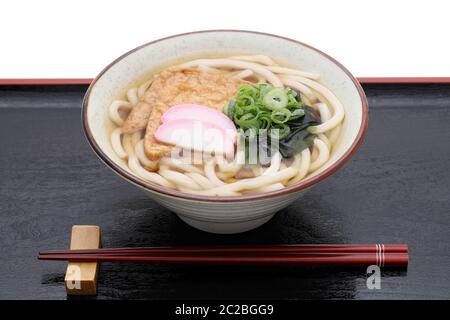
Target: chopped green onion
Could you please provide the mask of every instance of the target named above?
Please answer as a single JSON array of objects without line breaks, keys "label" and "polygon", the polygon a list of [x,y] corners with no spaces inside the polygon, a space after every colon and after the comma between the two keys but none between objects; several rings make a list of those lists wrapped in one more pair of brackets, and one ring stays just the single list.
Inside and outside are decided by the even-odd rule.
[{"label": "chopped green onion", "polygon": [[296,98],[298,94],[296,91],[288,87],[286,89],[286,94],[287,92],[288,96],[290,95],[294,98]]},{"label": "chopped green onion", "polygon": [[255,115],[251,113],[247,113],[238,118],[235,114],[234,120],[236,124],[238,124],[239,127],[245,129],[251,129],[249,128],[255,129],[259,129],[259,123],[257,118],[257,114],[255,117]]},{"label": "chopped green onion", "polygon": [[272,110],[281,109],[281,108],[285,108],[288,102],[288,96],[283,88],[275,88],[270,91],[265,95],[263,99],[263,104],[264,102],[265,106]]},{"label": "chopped green onion", "polygon": [[270,85],[263,83],[257,85],[259,90],[259,93],[258,97],[261,101],[264,97],[272,88]]},{"label": "chopped green onion", "polygon": [[288,109],[284,108],[282,108],[280,109],[274,110],[271,115],[271,118],[273,122],[277,124],[281,124],[287,122],[289,119],[290,121],[291,113]]},{"label": "chopped green onion", "polygon": [[229,103],[225,105],[223,109],[223,113],[229,117],[229,118],[233,119],[234,115],[234,110],[236,103],[236,99],[232,99]]},{"label": "chopped green onion", "polygon": [[253,105],[255,102],[254,98],[249,95],[242,95],[237,99],[237,103],[240,107],[241,106]]},{"label": "chopped green onion", "polygon": [[260,109],[255,105],[253,104],[242,107],[240,106],[237,108],[240,109],[245,113],[251,113],[255,115],[258,115],[260,113]]},{"label": "chopped green onion", "polygon": [[271,114],[268,112],[261,111],[258,117],[259,124],[259,128],[262,129],[268,129],[271,127],[272,123]]},{"label": "chopped green onion", "polygon": [[255,87],[251,85],[241,85],[238,90],[238,96],[245,96],[243,95],[249,96],[253,98],[257,98],[258,94],[258,89]]},{"label": "chopped green onion", "polygon": [[291,112],[291,116],[289,120],[296,119],[305,115],[305,113],[304,109],[303,109],[297,108],[299,109],[296,109]]}]

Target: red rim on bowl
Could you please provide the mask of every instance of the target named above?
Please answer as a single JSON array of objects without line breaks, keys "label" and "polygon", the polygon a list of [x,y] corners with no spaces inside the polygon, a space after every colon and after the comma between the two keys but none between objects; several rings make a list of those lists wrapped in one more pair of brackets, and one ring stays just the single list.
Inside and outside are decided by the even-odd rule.
[{"label": "red rim on bowl", "polygon": [[[100,158],[103,161],[117,173],[133,183],[146,189],[170,196],[191,200],[211,202],[224,202],[247,201],[251,200],[264,199],[287,194],[307,188],[319,182],[337,171],[343,164],[347,162],[356,151],[362,142],[368,126],[368,103],[364,91],[356,78],[341,64],[333,58],[319,50],[311,46],[295,40],[281,36],[260,32],[241,30],[221,30],[210,30],[190,32],[167,37],[150,42],[140,46],[126,53],[115,60],[102,70],[96,78],[91,83],[84,97],[82,114],[84,131],[88,141],[95,152]],[[346,73],[352,81],[357,89],[361,100],[362,110],[362,121],[357,135],[354,141],[348,150],[336,161],[332,165],[322,172],[295,185],[284,188],[280,190],[258,194],[235,196],[205,196],[186,193],[154,184],[146,181],[128,172],[115,163],[104,153],[96,142],[94,138],[87,119],[87,110],[89,103],[90,94],[97,81],[116,63],[132,53],[146,46],[169,39],[193,34],[206,33],[215,33],[218,32],[232,32],[258,34],[283,39],[309,48],[315,51],[334,63]]]}]

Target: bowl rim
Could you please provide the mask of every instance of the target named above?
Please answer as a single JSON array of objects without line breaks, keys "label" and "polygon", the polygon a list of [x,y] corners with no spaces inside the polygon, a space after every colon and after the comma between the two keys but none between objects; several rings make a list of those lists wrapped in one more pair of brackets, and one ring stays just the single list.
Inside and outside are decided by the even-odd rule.
[{"label": "bowl rim", "polygon": [[[85,94],[82,105],[82,117],[84,133],[91,147],[100,159],[115,172],[132,183],[147,190],[173,197],[187,200],[217,203],[230,202],[238,202],[272,198],[277,196],[281,196],[305,189],[323,180],[334,173],[348,161],[362,144],[368,125],[368,102],[365,94],[358,80],[338,61],[322,51],[302,42],[286,37],[263,32],[255,31],[232,29],[213,29],[188,32],[161,38],[141,45],[125,53],[110,63],[94,78]],[[362,112],[362,121],[356,137],[351,145],[342,156],[333,163],[325,170],[314,176],[292,186],[289,186],[279,190],[264,193],[235,196],[205,196],[186,193],[154,184],[146,181],[133,174],[129,173],[118,165],[106,155],[97,143],[94,138],[88,122],[87,112],[91,93],[97,81],[115,64],[129,55],[147,46],[170,39],[194,34],[211,33],[219,33],[226,32],[247,33],[267,36],[285,40],[304,46],[315,51],[338,66],[343,71],[349,76],[357,90],[361,100]]]}]

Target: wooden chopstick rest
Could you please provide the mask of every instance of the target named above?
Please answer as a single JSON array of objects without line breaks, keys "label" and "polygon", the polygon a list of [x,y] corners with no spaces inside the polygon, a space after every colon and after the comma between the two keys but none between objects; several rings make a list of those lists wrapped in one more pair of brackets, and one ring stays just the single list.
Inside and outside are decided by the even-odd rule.
[{"label": "wooden chopstick rest", "polygon": [[[65,284],[67,295],[95,295],[97,292],[97,277],[99,266],[99,262],[69,262],[67,268],[65,279]],[[70,245],[70,250],[83,249],[97,249],[101,247],[101,243],[100,230],[99,226],[89,225],[74,225],[72,229]]]}]

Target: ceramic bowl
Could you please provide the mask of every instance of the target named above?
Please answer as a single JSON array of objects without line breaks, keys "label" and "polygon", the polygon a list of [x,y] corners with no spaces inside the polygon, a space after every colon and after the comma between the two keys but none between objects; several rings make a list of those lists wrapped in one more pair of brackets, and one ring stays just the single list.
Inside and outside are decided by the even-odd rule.
[{"label": "ceramic bowl", "polygon": [[[83,123],[87,139],[95,152],[105,164],[126,181],[142,189],[155,201],[174,212],[185,222],[198,229],[215,233],[236,233],[254,229],[271,219],[276,212],[292,203],[311,187],[317,184],[335,172],[352,157],[363,139],[368,124],[368,109],[366,97],[358,81],[338,62],[324,53],[308,45],[288,38],[257,32],[233,30],[214,30],[180,34],[151,42],[129,51],[111,63],[97,76],[88,89],[83,102]],[[228,197],[208,197],[184,193],[147,182],[132,173],[123,160],[119,159],[112,149],[110,142],[110,133],[114,126],[109,119],[107,110],[110,103],[125,93],[125,88],[144,79],[148,75],[164,66],[182,62],[196,57],[236,55],[234,54],[264,54],[293,67],[297,67],[320,74],[322,83],[332,90],[344,105],[346,114],[341,133],[328,162],[307,179],[297,184],[278,191],[259,194]],[[319,187],[313,192],[321,192]]]}]

